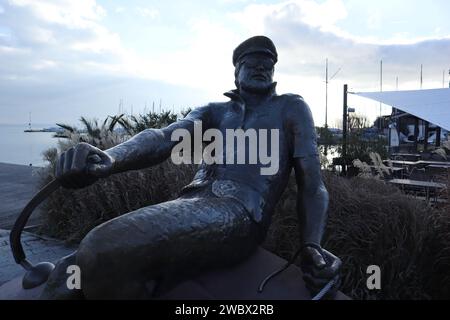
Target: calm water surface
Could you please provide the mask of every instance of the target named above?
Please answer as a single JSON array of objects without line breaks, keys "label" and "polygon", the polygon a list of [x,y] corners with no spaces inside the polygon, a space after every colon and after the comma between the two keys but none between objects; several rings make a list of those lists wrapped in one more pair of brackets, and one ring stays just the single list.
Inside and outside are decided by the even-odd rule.
[{"label": "calm water surface", "polygon": [[[43,160],[42,153],[49,148],[57,146],[58,139],[52,137],[54,133],[43,132],[29,133],[25,133],[24,130],[29,128],[25,125],[8,125],[0,124],[0,162],[26,165],[41,166],[45,165],[45,161]],[[46,124],[41,125],[36,125],[31,128],[35,129],[40,129],[44,128],[55,127],[54,124]]]}]

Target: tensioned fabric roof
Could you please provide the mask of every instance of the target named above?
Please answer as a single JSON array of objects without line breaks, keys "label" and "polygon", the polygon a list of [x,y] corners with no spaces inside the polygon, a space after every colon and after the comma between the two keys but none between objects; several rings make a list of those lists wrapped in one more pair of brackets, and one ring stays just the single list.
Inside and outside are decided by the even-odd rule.
[{"label": "tensioned fabric roof", "polygon": [[444,88],[442,89],[432,89],[422,90],[400,91],[372,92],[356,92],[355,95],[371,99],[396,108],[420,118],[447,130],[450,130],[450,88]]}]

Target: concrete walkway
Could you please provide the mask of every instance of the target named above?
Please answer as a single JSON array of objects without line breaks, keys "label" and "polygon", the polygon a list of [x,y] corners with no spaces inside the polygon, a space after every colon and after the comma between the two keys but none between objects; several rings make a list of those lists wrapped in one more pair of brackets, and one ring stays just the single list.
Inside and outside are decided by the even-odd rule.
[{"label": "concrete walkway", "polygon": [[[22,244],[28,259],[33,263],[38,263],[44,261],[55,262],[60,258],[72,253],[75,249],[74,247],[65,246],[61,241],[39,236],[24,232],[22,235]],[[4,283],[24,273],[22,267],[16,264],[13,257],[10,249],[9,236],[9,231],[0,229],[0,286]]]},{"label": "concrete walkway", "polygon": [[[12,227],[18,215],[28,202],[38,190],[39,177],[38,172],[39,168],[12,164],[0,163],[0,285],[24,273],[23,269],[15,263],[10,249],[9,238],[9,231]],[[36,263],[44,261],[54,262],[60,258],[72,252],[74,248],[66,247],[61,241],[39,236],[24,232],[22,236],[22,243],[27,256],[32,263]],[[28,226],[40,223],[38,209],[33,214],[28,223]]]},{"label": "concrete walkway", "polygon": [[[40,168],[20,165],[0,163],[0,229],[11,229],[17,216],[36,192],[37,193],[39,177],[37,172]],[[29,224],[30,225],[38,223],[39,219],[39,212],[37,208],[30,219]]]}]

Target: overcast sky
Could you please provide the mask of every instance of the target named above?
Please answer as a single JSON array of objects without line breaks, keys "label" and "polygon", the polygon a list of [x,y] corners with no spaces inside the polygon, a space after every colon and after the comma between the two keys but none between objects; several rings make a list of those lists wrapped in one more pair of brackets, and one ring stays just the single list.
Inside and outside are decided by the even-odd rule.
[{"label": "overcast sky", "polygon": [[[445,83],[448,87],[448,70],[450,66],[450,2],[446,0],[341,0],[253,1],[235,0],[203,1],[168,1],[20,0],[0,0],[0,123],[27,123],[29,111],[34,123],[75,122],[81,116],[103,118],[107,115],[118,113],[121,99],[124,111],[137,113],[152,109],[153,101],[157,111],[161,100],[163,108],[179,110],[183,108],[199,106],[210,101],[227,101],[221,94],[234,87],[233,68],[231,61],[232,50],[241,42],[252,35],[263,34],[271,37],[278,49],[279,57],[275,77],[278,82],[278,93],[292,92],[302,95],[311,107],[317,125],[323,125],[325,116],[325,59],[329,59],[330,76],[340,70],[329,85],[329,124],[333,125],[340,116],[342,107],[342,85],[347,82],[353,91],[376,91],[380,89],[380,60],[383,60],[383,90],[396,90],[397,76],[399,89],[420,89],[420,65],[423,64],[423,88],[441,88],[443,84],[443,71],[446,70]],[[377,104],[367,100],[351,97],[350,105],[373,119],[379,112]]]}]

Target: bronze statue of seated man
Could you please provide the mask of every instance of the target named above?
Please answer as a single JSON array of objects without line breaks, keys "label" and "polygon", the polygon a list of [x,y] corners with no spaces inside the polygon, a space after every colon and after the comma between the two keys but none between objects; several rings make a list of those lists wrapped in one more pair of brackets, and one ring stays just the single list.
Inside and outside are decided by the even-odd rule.
[{"label": "bronze statue of seated man", "polygon": [[[192,135],[211,136],[218,133],[229,138],[229,132],[244,134],[244,147],[227,142],[225,150],[214,149],[214,161],[203,161],[193,181],[183,189],[180,197],[174,200],[142,208],[106,222],[91,230],[82,241],[74,254],[60,261],[48,280],[42,298],[66,297],[66,271],[64,267],[69,262],[78,265],[81,271],[81,290],[84,297],[90,299],[153,298],[160,288],[157,283],[176,283],[210,269],[232,265],[250,256],[264,239],[269,226],[274,208],[286,186],[292,169],[294,169],[298,187],[298,209],[302,230],[299,243],[305,282],[313,294],[338,275],[341,264],[340,259],[320,247],[327,216],[328,194],[322,180],[314,125],[310,109],[301,96],[292,94],[277,95],[273,81],[274,67],[278,57],[273,41],[263,36],[255,36],[241,43],[233,52],[236,89],[226,93],[229,102],[212,103],[194,110],[184,118],[162,129],[147,129],[125,142],[104,151],[83,142],[60,155],[55,175],[66,188],[82,188],[112,174],[148,167],[160,163],[173,155],[179,141],[172,139],[175,131]],[[264,147],[275,163],[271,170],[267,168],[267,161],[248,161],[254,151],[259,155]],[[260,134],[258,143],[252,142],[249,128]],[[233,159],[243,148],[245,160]],[[88,162],[94,154],[102,160],[95,164]],[[183,158],[191,155],[184,149]],[[180,149],[174,153],[180,155]]]}]

